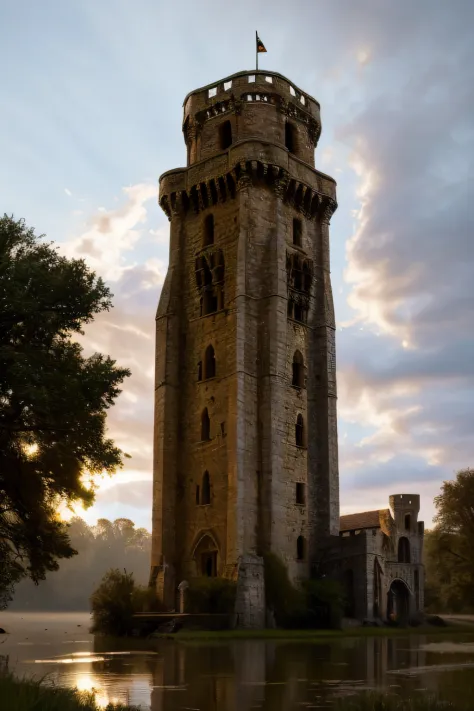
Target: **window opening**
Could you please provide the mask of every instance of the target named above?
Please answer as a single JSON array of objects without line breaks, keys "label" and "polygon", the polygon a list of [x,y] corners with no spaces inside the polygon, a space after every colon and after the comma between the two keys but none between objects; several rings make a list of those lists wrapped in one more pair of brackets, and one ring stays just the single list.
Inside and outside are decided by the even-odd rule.
[{"label": "window opening", "polygon": [[304,384],[304,362],[303,357],[300,351],[296,351],[293,358],[292,371],[292,385],[297,387],[302,388]]},{"label": "window opening", "polygon": [[216,96],[217,92],[217,87],[214,87],[208,90],[208,98],[210,98]]},{"label": "window opening", "polygon": [[202,484],[202,488],[201,505],[207,505],[211,503],[210,484],[210,477],[208,471],[205,471],[203,475]]},{"label": "window opening", "polygon": [[411,518],[410,514],[406,514],[405,517],[404,522],[405,526],[405,530],[410,531],[411,529]]},{"label": "window opening", "polygon": [[255,81],[255,75],[249,75],[248,78],[249,83],[254,83]]},{"label": "window opening", "polygon": [[228,119],[220,125],[219,129],[220,149],[224,150],[230,147],[232,143],[232,130],[231,123]]},{"label": "window opening", "polygon": [[210,439],[210,420],[207,408],[205,408],[202,413],[201,418],[201,441],[206,441]]},{"label": "window opening", "polygon": [[225,91],[229,90],[232,86],[232,81],[227,81],[229,82],[224,82],[224,89]]},{"label": "window opening", "polygon": [[290,85],[289,89],[292,96],[296,96],[296,93],[294,87]]},{"label": "window opening", "polygon": [[203,246],[205,247],[214,244],[214,215],[210,214],[206,216],[204,221],[203,240]]},{"label": "window opening", "polygon": [[303,483],[298,482],[297,484],[296,482],[296,504],[300,505],[304,505],[305,503],[305,484]]},{"label": "window opening", "polygon": [[296,146],[297,142],[296,137],[296,129],[294,125],[289,122],[286,122],[285,127],[285,145],[289,152],[295,154],[296,152]]},{"label": "window opening", "polygon": [[265,76],[265,81],[268,83],[272,84],[273,82],[273,78],[270,76]]},{"label": "window opening", "polygon": [[410,563],[410,545],[408,539],[405,537],[400,537],[398,545],[398,563]]},{"label": "window opening", "polygon": [[304,422],[302,414],[298,414],[295,426],[295,440],[296,446],[300,447],[304,447]]},{"label": "window opening", "polygon": [[297,218],[293,218],[293,244],[299,247],[302,247],[302,224],[301,220]]},{"label": "window opening", "polygon": [[215,377],[216,371],[215,353],[212,345],[209,345],[206,349],[204,363],[205,361],[204,374],[205,379],[207,379]]}]

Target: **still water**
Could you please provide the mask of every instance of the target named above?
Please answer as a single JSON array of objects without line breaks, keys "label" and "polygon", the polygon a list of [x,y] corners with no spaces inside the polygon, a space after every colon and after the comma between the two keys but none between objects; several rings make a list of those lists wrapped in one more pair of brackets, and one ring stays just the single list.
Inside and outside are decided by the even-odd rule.
[{"label": "still water", "polygon": [[371,689],[387,689],[398,694],[416,694],[435,691],[452,700],[474,698],[474,635],[436,636],[413,635],[405,638],[348,638],[335,641],[295,642],[248,640],[211,643],[190,643],[155,640],[153,644],[143,642],[139,651],[131,648],[128,640],[106,641],[89,635],[90,616],[85,613],[22,613],[0,612],[0,624],[9,634],[0,636],[0,655],[9,657],[9,668],[19,675],[46,676],[53,681],[83,690],[96,689],[98,705],[105,706],[110,701],[140,705],[144,711],[249,711],[254,708],[269,711],[292,711],[296,709],[329,708],[336,697]]}]

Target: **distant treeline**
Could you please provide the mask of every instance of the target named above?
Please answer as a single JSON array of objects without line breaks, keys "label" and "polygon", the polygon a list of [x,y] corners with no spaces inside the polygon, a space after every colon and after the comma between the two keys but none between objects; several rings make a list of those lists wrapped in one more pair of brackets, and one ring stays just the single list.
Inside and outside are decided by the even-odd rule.
[{"label": "distant treeline", "polygon": [[126,569],[127,573],[133,573],[136,582],[143,585],[148,581],[150,566],[151,535],[145,528],[136,529],[134,523],[128,519],[118,519],[112,522],[106,519],[100,519],[95,526],[89,526],[82,518],[75,517],[70,522],[69,534],[72,547],[79,553],[69,559],[59,560],[59,570],[48,574],[45,580],[40,582],[38,586],[26,578],[17,584],[13,600],[8,609],[25,610],[89,610],[89,597],[100,582],[106,571],[112,568]]}]

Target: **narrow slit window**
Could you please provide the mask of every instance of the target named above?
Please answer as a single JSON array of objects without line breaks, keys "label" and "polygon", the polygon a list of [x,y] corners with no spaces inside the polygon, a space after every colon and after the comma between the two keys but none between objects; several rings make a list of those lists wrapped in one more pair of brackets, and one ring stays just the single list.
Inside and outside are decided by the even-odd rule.
[{"label": "narrow slit window", "polygon": [[304,505],[305,503],[305,484],[297,481],[296,486],[296,504],[299,505]]},{"label": "narrow slit window", "polygon": [[304,447],[304,422],[302,414],[298,414],[297,419],[295,425],[295,442],[297,447]]},{"label": "narrow slit window", "polygon": [[210,440],[210,420],[207,408],[205,408],[202,413],[201,418],[201,441],[206,441]]},{"label": "narrow slit window", "polygon": [[297,560],[301,561],[305,559],[306,555],[306,544],[305,540],[303,536],[299,536],[297,539]]},{"label": "narrow slit window", "polygon": [[215,352],[213,346],[209,345],[206,349],[205,356],[205,360],[204,375],[205,379],[214,378],[216,373],[216,369]]},{"label": "narrow slit window", "polygon": [[299,247],[302,247],[302,224],[301,220],[297,218],[293,218],[293,231],[292,229],[293,244]]},{"label": "narrow slit window", "polygon": [[228,119],[220,125],[219,130],[219,135],[220,149],[225,150],[231,146],[232,142],[232,130],[231,123]]},{"label": "narrow slit window", "polygon": [[404,521],[405,523],[405,529],[406,531],[410,531],[411,529],[411,518],[410,514],[406,514],[405,517]]},{"label": "narrow slit window", "polygon": [[295,154],[297,147],[297,140],[296,135],[297,131],[295,126],[291,122],[286,122],[285,127],[285,146],[291,154]]},{"label": "narrow slit window", "polygon": [[304,385],[304,362],[303,357],[300,351],[296,351],[293,358],[292,371],[292,385],[296,387],[302,388]]},{"label": "narrow slit window", "polygon": [[203,229],[203,246],[205,247],[214,244],[214,217],[211,213],[205,217]]},{"label": "narrow slit window", "polygon": [[205,471],[203,476],[202,483],[202,490],[201,505],[208,505],[211,503],[210,480],[208,471]]}]

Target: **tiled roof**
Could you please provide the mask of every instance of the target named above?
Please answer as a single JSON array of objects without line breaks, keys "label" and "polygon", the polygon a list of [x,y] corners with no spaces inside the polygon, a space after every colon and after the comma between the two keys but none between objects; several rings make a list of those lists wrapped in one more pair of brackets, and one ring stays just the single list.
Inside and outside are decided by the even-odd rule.
[{"label": "tiled roof", "polygon": [[385,517],[388,511],[384,509],[382,510],[378,510],[352,514],[343,516],[340,517],[340,532],[369,528],[381,527],[381,517]]}]

